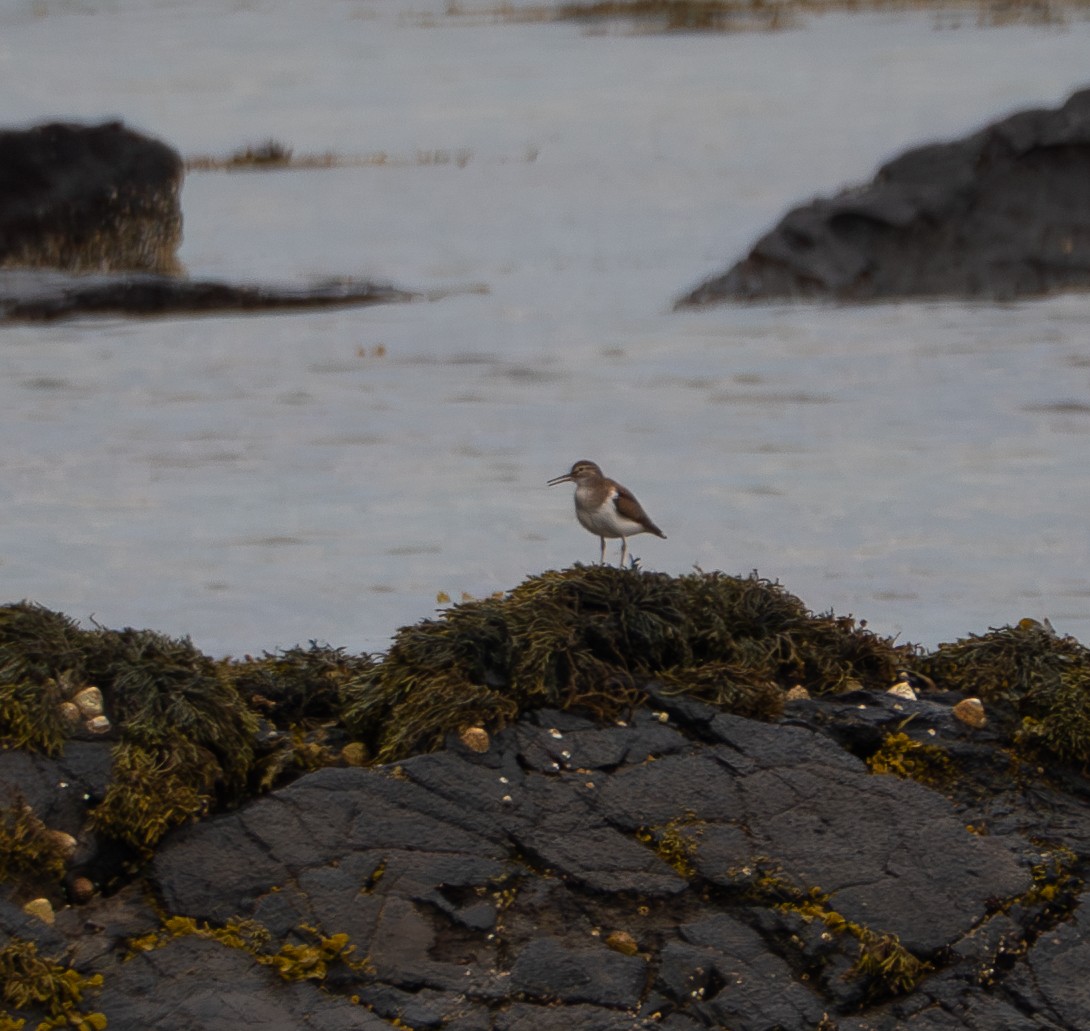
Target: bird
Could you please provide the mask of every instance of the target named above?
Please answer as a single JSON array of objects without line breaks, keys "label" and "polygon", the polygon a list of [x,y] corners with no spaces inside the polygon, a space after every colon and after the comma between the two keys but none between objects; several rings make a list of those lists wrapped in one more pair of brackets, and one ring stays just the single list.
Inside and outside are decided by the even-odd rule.
[{"label": "bird", "polygon": [[588,460],[578,460],[568,473],[547,481],[549,486],[570,482],[575,483],[574,500],[576,515],[580,524],[590,532],[599,536],[601,543],[600,562],[605,563],[606,538],[618,538],[622,540],[620,566],[624,567],[627,554],[627,537],[646,531],[666,540],[665,535],[646,513],[634,495],[625,487],[604,475],[597,464]]}]

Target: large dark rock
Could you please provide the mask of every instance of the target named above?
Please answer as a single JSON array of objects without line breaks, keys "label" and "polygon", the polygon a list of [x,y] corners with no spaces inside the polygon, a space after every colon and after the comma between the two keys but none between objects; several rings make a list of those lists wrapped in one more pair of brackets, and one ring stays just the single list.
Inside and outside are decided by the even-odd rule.
[{"label": "large dark rock", "polygon": [[118,121],[92,126],[52,122],[26,130],[0,130],[0,267],[46,267],[73,271],[121,271],[172,272],[177,268],[175,254],[181,239],[182,219],[179,198],[183,175],[182,159],[171,147],[125,127]]},{"label": "large dark rock", "polygon": [[708,280],[679,301],[679,308],[732,300],[803,299],[866,300],[906,297],[951,297],[1005,299],[1090,287],[1090,90],[1082,90],[1056,110],[1029,110],[1001,120],[962,140],[916,148],[883,166],[871,183],[794,209],[741,260],[724,273]]},{"label": "large dark rock", "polygon": [[176,253],[182,237],[180,194],[184,171],[182,158],[170,147],[113,121],[95,127],[55,122],[24,130],[0,130],[0,322],[52,320],[83,315],[161,315],[226,311],[266,311],[353,306],[417,299],[418,295],[383,284],[343,278],[305,288],[190,280],[182,276]]},{"label": "large dark rock", "polygon": [[[573,714],[540,709],[495,735],[484,754],[459,744],[382,768],[322,767],[232,811],[177,830],[162,842],[145,873],[117,894],[60,911],[50,929],[0,901],[0,947],[13,935],[104,984],[85,991],[81,1012],[101,1011],[113,1027],[227,1029],[242,1019],[269,1027],[378,1028],[533,1031],[731,1028],[737,1031],[951,1031],[955,1029],[1080,1029],[1090,1026],[1090,996],[1084,986],[1086,915],[1078,872],[1090,857],[1090,818],[1078,786],[1067,792],[1045,780],[1015,776],[989,729],[971,730],[951,715],[952,697],[914,701],[865,691],[790,704],[779,724],[740,718],[650,685],[652,703],[621,725],[603,727]],[[962,774],[943,790],[871,771],[855,753],[904,730],[962,760]],[[43,798],[50,775],[95,783],[98,767],[73,754],[71,770],[40,761],[28,792],[58,822],[70,817]],[[24,762],[0,766],[0,777],[30,779]]]}]

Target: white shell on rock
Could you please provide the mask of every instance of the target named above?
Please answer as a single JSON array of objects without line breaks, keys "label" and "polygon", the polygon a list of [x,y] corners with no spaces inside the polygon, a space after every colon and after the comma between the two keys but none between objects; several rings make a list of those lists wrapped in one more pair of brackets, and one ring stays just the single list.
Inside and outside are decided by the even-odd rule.
[{"label": "white shell on rock", "polygon": [[85,725],[88,732],[95,734],[103,734],[109,732],[113,726],[110,721],[105,715],[98,715],[86,720]]},{"label": "white shell on rock", "polygon": [[785,696],[785,701],[789,702],[807,700],[811,697],[807,688],[800,684],[796,684],[786,691]]},{"label": "white shell on rock", "polygon": [[899,697],[909,700],[916,700],[917,696],[914,690],[907,681],[897,681],[888,689],[887,693]]},{"label": "white shell on rock", "polygon": [[89,686],[76,693],[71,700],[78,708],[83,717],[89,719],[93,717],[103,715],[104,711],[103,698],[101,691],[97,687]]},{"label": "white shell on rock", "polygon": [[983,704],[979,698],[971,697],[958,702],[953,708],[952,712],[955,717],[970,727],[977,728],[983,727],[987,721],[985,710]]}]

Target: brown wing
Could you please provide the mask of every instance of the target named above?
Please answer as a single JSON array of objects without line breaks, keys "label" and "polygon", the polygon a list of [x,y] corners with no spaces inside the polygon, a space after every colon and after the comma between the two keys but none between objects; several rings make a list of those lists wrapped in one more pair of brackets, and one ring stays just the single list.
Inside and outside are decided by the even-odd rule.
[{"label": "brown wing", "polygon": [[644,527],[646,531],[665,539],[666,535],[657,527],[646,513],[634,495],[626,488],[618,484],[616,488],[616,494],[613,500],[617,512],[625,518],[637,523]]}]

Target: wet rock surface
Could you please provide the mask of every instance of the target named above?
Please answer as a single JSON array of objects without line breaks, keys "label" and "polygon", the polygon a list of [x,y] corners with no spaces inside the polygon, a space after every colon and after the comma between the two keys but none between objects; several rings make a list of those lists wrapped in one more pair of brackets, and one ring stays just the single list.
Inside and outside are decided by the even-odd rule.
[{"label": "wet rock surface", "polygon": [[71,275],[55,272],[21,270],[0,272],[0,322],[42,322],[87,315],[113,315],[158,316],[220,312],[250,312],[357,306],[415,300],[423,296],[390,286],[355,280],[341,280],[308,288],[295,288],[272,285],[237,284],[154,274],[113,274]]},{"label": "wet rock surface", "polygon": [[948,297],[1008,299],[1090,287],[1090,90],[1083,89],[1058,109],[1021,111],[958,141],[914,148],[882,167],[870,183],[794,209],[727,272],[706,281],[678,302],[679,307],[743,300],[783,299],[876,300],[907,297]]},{"label": "wet rock surface", "polygon": [[[971,729],[951,714],[958,697],[938,694],[914,701],[868,690],[790,703],[779,723],[755,722],[650,686],[650,701],[621,725],[600,726],[573,713],[539,709],[492,735],[489,751],[478,753],[451,736],[446,749],[377,768],[321,768],[242,806],[174,831],[120,892],[59,910],[51,928],[21,912],[15,887],[0,884],[0,947],[17,937],[102,985],[86,992],[83,1005],[119,1028],[226,1028],[242,1021],[268,1027],[509,1029],[824,1029],[1083,1028],[1090,1025],[1081,870],[1090,852],[1086,783],[1070,773],[1064,786],[1031,770],[1020,775],[987,728]],[[0,751],[2,790],[32,792],[40,811],[73,830],[78,820],[49,791],[61,780],[95,790],[110,743],[69,742],[63,760]],[[863,759],[900,732],[961,757],[960,775],[937,787],[874,772]]]}]

